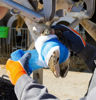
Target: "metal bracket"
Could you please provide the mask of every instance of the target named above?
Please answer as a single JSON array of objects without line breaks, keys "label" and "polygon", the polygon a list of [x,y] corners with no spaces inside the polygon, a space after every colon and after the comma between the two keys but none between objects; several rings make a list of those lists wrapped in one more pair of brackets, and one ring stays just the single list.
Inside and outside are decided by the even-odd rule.
[{"label": "metal bracket", "polygon": [[87,13],[90,19],[92,17],[95,11],[95,5],[96,7],[95,2],[95,0],[84,0],[85,3],[87,7]]},{"label": "metal bracket", "polygon": [[[71,12],[65,12],[64,9],[56,10],[58,11],[56,12],[58,17],[58,13],[60,17],[67,17],[65,16],[69,17],[72,17],[76,19],[71,23],[70,22],[70,27],[74,28],[75,27],[79,24],[82,19],[88,19],[92,17],[95,11],[95,0],[84,0],[80,3],[79,3],[78,7],[74,5]],[[84,4],[85,2],[86,8],[86,9],[83,8]]]},{"label": "metal bracket", "polygon": [[19,15],[20,13],[20,11],[16,11],[16,9],[11,9],[10,12],[11,15]]},{"label": "metal bracket", "polygon": [[69,24],[71,25],[69,26],[73,28],[77,26],[75,25],[78,25],[82,19],[88,19],[92,17],[95,11],[95,0],[84,0],[84,1],[86,5],[86,10],[83,9],[83,11],[77,12],[72,12],[68,13],[68,16],[75,17],[76,19],[73,23]]},{"label": "metal bracket", "polygon": [[[84,2],[86,5],[86,10],[84,10],[82,7],[83,10],[79,11],[81,12],[71,12],[70,11],[69,16],[75,17],[81,19],[91,18],[93,15],[95,11],[95,0],[84,0]],[[83,5],[82,4],[82,6],[83,6]],[[90,7],[90,5],[91,5],[91,6]],[[76,9],[76,8],[75,7],[75,9]]]}]

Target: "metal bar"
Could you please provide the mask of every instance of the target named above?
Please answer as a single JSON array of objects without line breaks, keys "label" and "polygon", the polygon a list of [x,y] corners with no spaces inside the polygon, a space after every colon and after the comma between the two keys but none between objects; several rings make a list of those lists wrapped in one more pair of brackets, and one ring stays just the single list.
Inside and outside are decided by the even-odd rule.
[{"label": "metal bar", "polygon": [[87,12],[88,11],[82,11],[80,12],[71,12],[67,14],[67,16],[76,18],[81,19],[83,19],[90,18],[90,17]]},{"label": "metal bar", "polygon": [[[26,43],[27,39],[26,35],[27,37],[27,30],[23,30],[25,37],[25,49],[27,49],[27,44]],[[26,32],[26,33],[25,34],[25,32]]]},{"label": "metal bar", "polygon": [[69,26],[69,27],[74,28],[78,25],[79,25],[79,24],[81,20],[77,19],[75,19]]},{"label": "metal bar", "polygon": [[95,4],[96,0],[84,0],[85,4],[86,2],[87,9],[87,13],[90,19],[92,17],[95,11]]},{"label": "metal bar", "polygon": [[93,22],[87,19],[86,20],[82,20],[80,23],[83,27],[94,40],[96,41],[96,24]]},{"label": "metal bar", "polygon": [[43,69],[40,69],[33,72],[33,79],[37,81],[38,83],[43,84]]},{"label": "metal bar", "polygon": [[27,16],[26,17],[37,22],[44,20],[44,16],[39,14],[39,13],[33,11],[33,10],[23,6],[24,5],[21,5],[11,0],[0,0],[0,3],[3,3],[6,7],[6,4],[8,8],[9,6],[9,9],[15,8],[14,9],[18,10],[19,14],[23,16]]},{"label": "metal bar", "polygon": [[[24,51],[23,43],[24,39],[24,33],[20,35],[22,36],[21,40],[21,47]],[[21,31],[21,30],[20,29],[20,31]]]}]

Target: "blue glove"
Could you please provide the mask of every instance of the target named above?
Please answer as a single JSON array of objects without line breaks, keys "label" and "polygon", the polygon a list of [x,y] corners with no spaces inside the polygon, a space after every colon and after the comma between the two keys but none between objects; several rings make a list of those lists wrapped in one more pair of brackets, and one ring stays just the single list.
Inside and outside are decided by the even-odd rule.
[{"label": "blue glove", "polygon": [[20,49],[18,50],[17,50],[12,53],[11,54],[11,59],[15,61],[21,60],[20,59],[23,55],[27,53],[31,53],[31,57],[28,63],[28,67],[27,69],[25,65],[25,68],[24,68],[29,75],[33,72],[32,71],[39,69],[44,67],[45,66],[40,66],[38,63],[38,54],[36,50],[34,49],[35,50],[30,50],[24,51]]}]

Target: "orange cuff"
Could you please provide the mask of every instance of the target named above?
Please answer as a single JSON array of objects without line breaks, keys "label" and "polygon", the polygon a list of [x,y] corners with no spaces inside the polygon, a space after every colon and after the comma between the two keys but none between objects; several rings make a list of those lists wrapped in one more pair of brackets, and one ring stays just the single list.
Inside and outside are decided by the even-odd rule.
[{"label": "orange cuff", "polygon": [[8,72],[9,77],[13,85],[15,85],[17,81],[22,75],[26,74],[26,72],[23,68],[21,64],[17,61],[8,60],[6,66],[6,68]]},{"label": "orange cuff", "polygon": [[22,75],[26,74],[26,72],[25,71],[21,71],[20,73],[19,71],[15,78],[13,82],[12,80],[12,84],[15,85],[18,80]]}]

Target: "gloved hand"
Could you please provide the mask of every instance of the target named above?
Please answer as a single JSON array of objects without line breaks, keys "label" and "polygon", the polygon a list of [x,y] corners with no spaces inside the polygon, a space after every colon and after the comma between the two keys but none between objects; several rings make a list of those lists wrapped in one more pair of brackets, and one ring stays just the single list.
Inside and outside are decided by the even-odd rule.
[{"label": "gloved hand", "polygon": [[85,40],[84,40],[80,34],[76,31],[75,30],[68,27],[63,24],[58,24],[51,27],[55,30],[55,33],[58,37],[61,42],[65,45],[73,52],[78,54],[79,53],[85,48],[86,44]]},{"label": "gloved hand", "polygon": [[[26,70],[26,65],[24,69],[25,69],[28,75],[29,75],[33,72],[32,71],[45,67],[41,64],[41,67],[39,63],[40,63],[38,60],[38,54],[36,50],[34,49],[35,50],[30,50],[24,51],[20,49],[18,50],[17,50],[11,53],[11,59],[15,61],[16,61],[20,60],[23,55],[27,53],[30,53],[31,55],[31,57],[28,62],[28,66]],[[42,63],[42,62],[41,61],[41,63]]]},{"label": "gloved hand", "polygon": [[[17,81],[22,75],[27,74],[26,70],[28,70],[28,62],[31,56],[31,54],[30,53],[26,53],[21,59],[17,61],[12,61],[14,60],[9,59],[6,64],[6,68],[11,82],[12,82],[13,85],[15,85]],[[24,68],[25,68],[25,69],[24,70]]]}]

